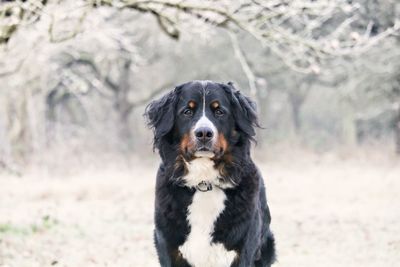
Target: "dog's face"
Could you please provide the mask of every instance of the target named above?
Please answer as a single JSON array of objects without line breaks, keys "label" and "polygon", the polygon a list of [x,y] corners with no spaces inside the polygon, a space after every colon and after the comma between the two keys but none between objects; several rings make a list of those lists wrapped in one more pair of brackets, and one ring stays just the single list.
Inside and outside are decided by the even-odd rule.
[{"label": "dog's face", "polygon": [[231,108],[230,102],[224,89],[214,83],[198,82],[196,83],[190,83],[182,87],[176,109],[175,114],[176,121],[175,124],[175,135],[180,142],[179,148],[181,153],[187,158],[196,157],[219,157],[225,153],[229,148],[229,140],[237,138],[237,134]]},{"label": "dog's face", "polygon": [[190,160],[201,157],[205,157],[213,159],[219,159],[230,153],[235,146],[240,146],[244,142],[252,139],[255,133],[254,128],[257,124],[257,120],[254,103],[234,88],[232,84],[224,84],[207,81],[194,81],[179,86],[169,93],[160,99],[150,103],[146,110],[146,115],[149,121],[149,125],[154,128],[155,140],[155,146],[160,150],[163,146],[163,141],[173,146],[178,154],[183,156],[186,160]]}]

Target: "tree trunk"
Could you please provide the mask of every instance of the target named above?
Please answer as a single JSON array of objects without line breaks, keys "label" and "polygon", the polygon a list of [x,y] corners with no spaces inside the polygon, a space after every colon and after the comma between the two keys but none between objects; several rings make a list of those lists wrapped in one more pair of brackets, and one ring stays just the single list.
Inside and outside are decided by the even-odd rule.
[{"label": "tree trunk", "polygon": [[341,116],[342,132],[341,134],[342,144],[346,146],[351,148],[356,146],[357,144],[361,144],[357,134],[357,121],[356,121],[352,103],[344,99],[341,103]]},{"label": "tree trunk", "polygon": [[119,77],[118,88],[116,95],[116,109],[118,113],[119,121],[119,133],[121,141],[125,144],[129,151],[132,146],[132,135],[128,119],[130,114],[132,110],[132,105],[129,100],[128,97],[131,85],[130,82],[130,72],[131,60],[127,58],[123,63],[120,75]]},{"label": "tree trunk", "polygon": [[292,119],[294,131],[297,137],[300,133],[302,126],[301,118],[300,113],[304,98],[303,98],[295,92],[291,92],[290,94],[289,92],[289,98],[291,109]]},{"label": "tree trunk", "polygon": [[299,135],[302,125],[301,126],[300,111],[300,105],[296,104],[292,104],[292,116],[294,128],[296,135]]},{"label": "tree trunk", "polygon": [[27,98],[26,94],[21,94],[17,97],[9,101],[7,113],[8,117],[8,121],[6,127],[8,130],[8,134],[12,151],[11,157],[16,161],[24,163],[27,161],[27,157],[31,151],[32,147],[32,142],[29,130],[28,120],[27,103]]}]

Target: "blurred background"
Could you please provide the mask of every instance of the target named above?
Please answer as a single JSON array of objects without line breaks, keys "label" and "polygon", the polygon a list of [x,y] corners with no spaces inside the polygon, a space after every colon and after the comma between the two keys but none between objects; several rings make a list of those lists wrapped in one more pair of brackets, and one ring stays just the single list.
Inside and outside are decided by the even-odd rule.
[{"label": "blurred background", "polygon": [[400,260],[400,210],[396,207],[400,199],[400,2],[396,0],[295,0],[291,1],[267,0],[86,0],[26,0],[12,1],[2,0],[0,4],[0,266],[158,266],[152,240],[152,221],[155,176],[159,156],[152,151],[152,133],[147,129],[142,116],[148,103],[179,84],[191,80],[232,81],[238,88],[257,102],[260,121],[263,128],[258,130],[254,156],[265,177],[278,248],[278,266],[396,266]]}]

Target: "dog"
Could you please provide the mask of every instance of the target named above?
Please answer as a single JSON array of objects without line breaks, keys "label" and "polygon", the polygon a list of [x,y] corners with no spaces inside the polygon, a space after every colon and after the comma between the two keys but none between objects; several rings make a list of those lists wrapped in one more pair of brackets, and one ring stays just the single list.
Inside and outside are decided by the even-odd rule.
[{"label": "dog", "polygon": [[145,117],[154,134],[154,149],[158,150],[162,161],[158,170],[156,184],[154,241],[161,267],[269,267],[275,260],[275,242],[270,227],[271,217],[266,198],[264,183],[260,173],[250,156],[251,141],[254,141],[255,128],[259,127],[255,103],[236,89],[232,83],[220,83],[209,81],[192,81],[180,85],[159,99],[151,102],[145,109]]}]

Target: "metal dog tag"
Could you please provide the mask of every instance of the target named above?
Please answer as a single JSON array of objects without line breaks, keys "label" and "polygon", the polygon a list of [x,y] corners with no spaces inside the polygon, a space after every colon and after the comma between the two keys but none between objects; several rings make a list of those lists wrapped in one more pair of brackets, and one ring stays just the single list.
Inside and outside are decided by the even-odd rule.
[{"label": "metal dog tag", "polygon": [[210,191],[214,188],[212,188],[212,184],[208,182],[204,181],[200,182],[196,187],[196,189],[202,192],[205,192]]}]

